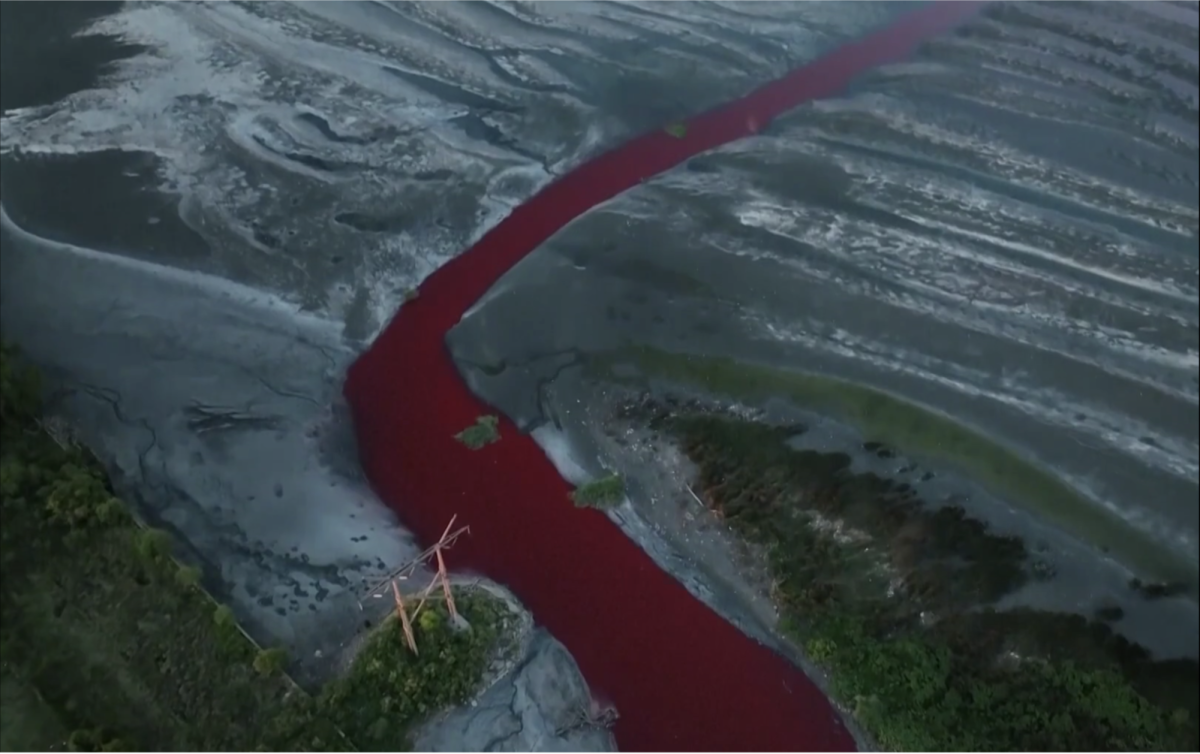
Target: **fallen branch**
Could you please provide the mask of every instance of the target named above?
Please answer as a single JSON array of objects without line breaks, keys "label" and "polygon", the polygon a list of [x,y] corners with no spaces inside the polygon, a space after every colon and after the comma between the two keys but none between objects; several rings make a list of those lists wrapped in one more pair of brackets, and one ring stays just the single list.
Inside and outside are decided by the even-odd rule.
[{"label": "fallen branch", "polygon": [[415,655],[419,654],[416,644],[413,629],[406,611],[402,597],[399,588],[393,580],[392,587],[398,616],[402,623],[402,627],[408,646]]},{"label": "fallen branch", "polygon": [[436,556],[439,551],[449,549],[459,537],[470,532],[470,526],[463,526],[444,535],[442,540],[425,550],[416,557],[392,571],[364,592],[357,602],[362,610],[364,601],[369,598],[377,598],[383,595],[390,587],[392,581],[407,581],[409,577],[417,568]]}]

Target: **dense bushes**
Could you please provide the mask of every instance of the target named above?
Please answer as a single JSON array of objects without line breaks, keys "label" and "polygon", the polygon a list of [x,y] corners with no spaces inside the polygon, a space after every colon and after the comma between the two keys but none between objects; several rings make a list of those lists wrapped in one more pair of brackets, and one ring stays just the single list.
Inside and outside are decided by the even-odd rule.
[{"label": "dense bushes", "polygon": [[1197,750],[1198,689],[1196,661],[1155,661],[1143,648],[1114,633],[1106,624],[1077,615],[1024,609],[996,610],[997,601],[1031,579],[1052,577],[1032,561],[1020,539],[997,535],[955,506],[925,506],[911,487],[868,474],[852,473],[848,455],[794,450],[785,441],[798,430],[698,414],[662,418],[659,425],[675,433],[700,469],[704,498],[738,533],[767,549],[786,630],[803,645],[809,657],[829,670],[833,692],[885,748],[908,751]]},{"label": "dense bushes", "polygon": [[411,723],[439,709],[466,701],[478,687],[481,674],[495,653],[497,641],[503,638],[507,609],[494,598],[479,592],[463,592],[457,600],[457,607],[469,622],[470,628],[453,628],[443,604],[427,605],[415,622],[414,631],[419,654],[414,656],[406,647],[399,621],[391,617],[369,637],[356,658],[353,672],[332,682],[325,691],[323,702],[337,724],[347,731],[354,731],[354,739],[363,749],[395,751],[402,743]]},{"label": "dense bushes", "polygon": [[315,701],[284,676],[286,657],[281,649],[255,649],[228,607],[217,605],[200,587],[201,571],[174,561],[168,532],[139,526],[110,489],[103,468],[83,450],[48,433],[41,424],[37,378],[6,345],[0,353],[2,416],[0,455],[0,553],[4,576],[0,585],[0,658],[5,674],[36,690],[71,733],[63,744],[75,751],[129,750],[132,746],[159,751],[347,750],[352,747],[342,732],[361,745],[395,750],[404,746],[406,732],[420,717],[444,705],[466,699],[477,687],[504,626],[494,599],[471,593],[460,594],[459,605],[473,629],[452,631],[438,608],[427,611],[419,623],[420,658],[410,658],[389,624],[372,639],[345,679],[335,682]]}]

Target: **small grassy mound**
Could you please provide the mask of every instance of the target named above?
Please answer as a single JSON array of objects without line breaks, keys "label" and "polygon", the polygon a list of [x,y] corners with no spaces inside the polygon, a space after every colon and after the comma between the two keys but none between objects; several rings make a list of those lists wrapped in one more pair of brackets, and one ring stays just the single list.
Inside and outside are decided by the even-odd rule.
[{"label": "small grassy mound", "polygon": [[[201,572],[172,560],[169,534],[140,526],[112,492],[102,468],[87,452],[46,432],[40,422],[38,378],[5,346],[0,357],[0,608],[0,661],[3,667],[5,749],[40,749],[50,740],[64,741],[72,750],[231,751],[345,751],[358,748],[405,749],[406,733],[421,717],[448,704],[464,701],[479,684],[503,627],[497,601],[484,593],[464,592],[457,599],[470,630],[451,630],[441,606],[426,611],[417,625],[420,658],[409,657],[403,643],[388,626],[375,636],[346,676],[333,682],[315,699],[297,687],[286,674],[287,657],[280,649],[258,647],[243,633],[229,607],[217,604],[200,586]],[[10,699],[32,712],[21,726],[10,724]]]},{"label": "small grassy mound", "polygon": [[499,441],[500,437],[498,428],[499,420],[496,415],[482,415],[476,418],[475,424],[454,435],[456,439],[471,450],[478,450],[492,443]]},{"label": "small grassy mound", "polygon": [[438,710],[467,701],[479,687],[481,675],[496,654],[498,643],[508,640],[508,610],[500,601],[481,590],[461,592],[455,604],[470,629],[452,627],[444,603],[427,604],[412,626],[419,654],[415,656],[407,649],[400,622],[390,617],[369,636],[346,676],[329,684],[321,699],[335,723],[350,734],[361,750],[392,751],[408,747],[407,736],[412,725]]},{"label": "small grassy mound", "polygon": [[830,672],[833,692],[886,749],[909,751],[1196,751],[1200,742],[1200,669],[1193,660],[1155,661],[1145,649],[1114,633],[1108,625],[1073,614],[1022,609],[998,610],[995,603],[1032,579],[1050,577],[1035,567],[1021,539],[997,534],[956,506],[934,507],[921,502],[912,488],[868,473],[852,473],[848,455],[795,450],[786,443],[797,430],[710,415],[659,413],[652,423],[673,433],[699,468],[703,497],[738,534],[767,551],[785,630]]},{"label": "small grassy mound", "polygon": [[622,478],[616,474],[611,475],[587,482],[576,488],[571,494],[571,498],[576,506],[603,509],[613,508],[621,504],[625,497],[625,487]]}]

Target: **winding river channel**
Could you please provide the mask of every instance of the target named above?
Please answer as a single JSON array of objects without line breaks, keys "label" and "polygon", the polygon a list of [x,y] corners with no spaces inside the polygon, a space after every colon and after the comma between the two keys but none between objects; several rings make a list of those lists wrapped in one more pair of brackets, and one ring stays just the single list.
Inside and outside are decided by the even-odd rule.
[{"label": "winding river channel", "polygon": [[[678,383],[715,357],[875,389],[921,411],[911,414],[796,397],[822,449],[855,452],[855,463],[887,475],[897,470],[860,449],[861,433],[884,436],[935,471],[911,482],[1033,542],[1061,578],[1019,594],[1018,602],[1083,612],[1121,604],[1120,630],[1165,656],[1195,656],[1200,460],[1198,29],[1195,3],[170,3],[2,4],[2,326],[60,386],[61,408],[124,474],[148,515],[181,534],[251,629],[295,650],[315,677],[361,620],[349,610],[357,590],[437,537],[453,514],[473,530],[450,554],[452,566],[507,585],[575,659],[594,696],[618,707],[617,744],[633,750],[847,750],[856,735],[755,609],[709,534],[670,522],[650,479],[667,459],[609,443],[602,431],[617,376]],[[608,514],[571,505],[570,486],[614,469],[634,480],[625,506]],[[501,441],[472,452],[453,436],[484,414],[498,413]],[[1142,604],[1126,588],[1131,577],[1182,584],[1185,598]]]}]

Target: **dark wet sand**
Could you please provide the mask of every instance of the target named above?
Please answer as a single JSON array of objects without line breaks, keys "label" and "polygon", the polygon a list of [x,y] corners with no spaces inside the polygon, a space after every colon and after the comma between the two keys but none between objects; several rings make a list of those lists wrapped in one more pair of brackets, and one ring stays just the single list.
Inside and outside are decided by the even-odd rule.
[{"label": "dark wet sand", "polygon": [[395,507],[409,527],[426,542],[437,537],[453,514],[472,527],[472,536],[449,552],[453,568],[479,570],[510,587],[534,614],[571,651],[597,696],[613,701],[622,714],[615,733],[625,750],[847,750],[855,743],[820,690],[788,661],[743,634],[691,595],[601,513],[573,508],[568,499],[569,488],[536,443],[502,418],[502,441],[473,452],[453,438],[489,408],[469,392],[446,351],[445,334],[496,279],[580,213],[700,152],[748,134],[799,103],[837,93],[863,70],[906,56],[916,44],[974,13],[978,5],[943,3],[917,11],[890,28],[845,47],[733,103],[691,120],[682,139],[658,131],[581,166],[516,210],[475,246],[434,273],[349,373],[345,392],[354,410],[364,466],[381,497]]}]

